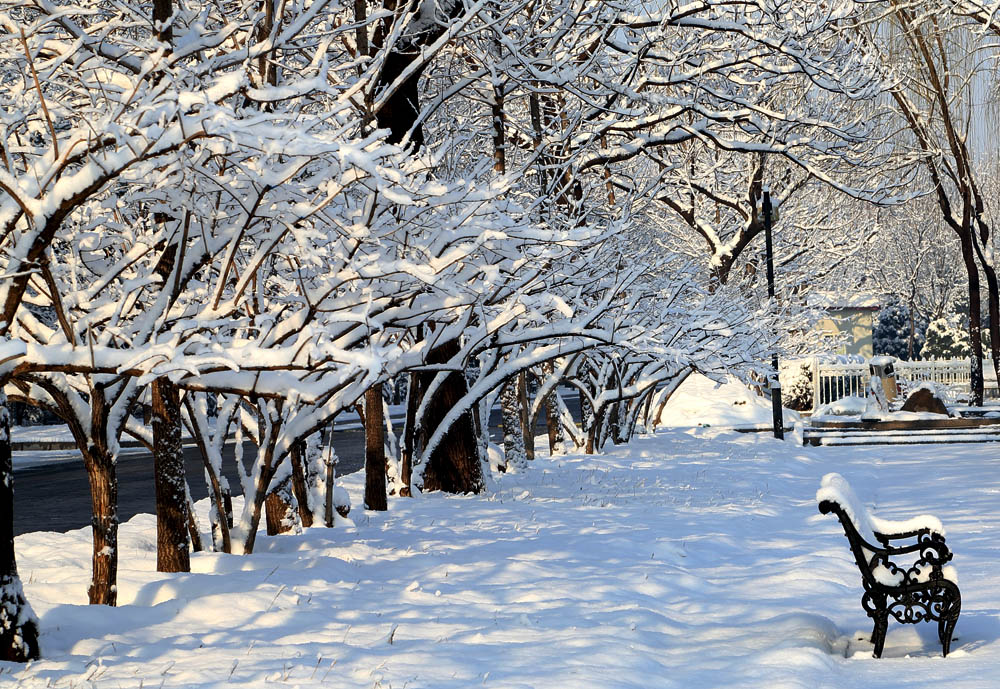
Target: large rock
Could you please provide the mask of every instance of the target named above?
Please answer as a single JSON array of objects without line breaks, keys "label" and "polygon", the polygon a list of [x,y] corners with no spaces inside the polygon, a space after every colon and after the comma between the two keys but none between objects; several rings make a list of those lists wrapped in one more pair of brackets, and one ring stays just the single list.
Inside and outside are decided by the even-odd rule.
[{"label": "large rock", "polygon": [[950,416],[945,403],[935,392],[927,387],[921,387],[910,394],[903,406],[901,411],[914,412],[926,412]]}]

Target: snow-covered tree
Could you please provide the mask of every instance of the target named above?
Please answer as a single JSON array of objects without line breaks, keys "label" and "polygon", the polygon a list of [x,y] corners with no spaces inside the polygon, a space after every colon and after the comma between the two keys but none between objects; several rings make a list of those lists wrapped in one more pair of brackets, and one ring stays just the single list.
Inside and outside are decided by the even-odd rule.
[{"label": "snow-covered tree", "polygon": [[879,312],[877,322],[873,330],[873,349],[875,354],[892,356],[902,360],[914,360],[920,357],[925,338],[926,322],[917,314],[911,311],[908,306],[897,301],[887,305]]},{"label": "snow-covered tree", "polygon": [[[5,75],[16,75],[4,94],[6,141],[17,143],[5,153],[6,168],[1,173],[6,231],[0,252],[13,278],[0,286],[6,328],[32,345],[14,376],[18,394],[59,414],[69,425],[87,464],[94,510],[94,576],[90,601],[114,604],[117,535],[115,462],[119,436],[127,429],[143,437],[129,414],[150,380],[255,365],[260,371],[293,367],[304,346],[253,359],[254,344],[242,350],[231,345],[271,333],[274,314],[255,322],[244,308],[257,289],[294,279],[299,267],[274,255],[308,235],[315,212],[337,201],[370,164],[365,138],[349,142],[329,133],[361,121],[349,100],[320,114],[310,113],[308,93],[325,93],[332,69],[322,58],[326,45],[311,38],[293,52],[302,63],[294,80],[281,88],[253,80],[253,63],[281,46],[287,48],[330,3],[302,4],[263,34],[258,31],[259,8],[252,6],[189,8],[172,14],[168,45],[165,28],[135,28],[118,14],[129,9],[6,2],[0,17],[11,36],[24,32],[21,41],[5,41]],[[270,280],[262,287],[257,268],[266,267]],[[299,95],[292,108],[274,106]],[[320,340],[307,331],[305,343]],[[242,30],[243,40],[228,40]]]},{"label": "snow-covered tree", "polygon": [[902,160],[920,160],[923,172],[920,183],[934,199],[940,219],[957,237],[967,279],[972,375],[972,403],[983,403],[981,279],[985,278],[995,366],[1000,366],[1000,286],[992,248],[993,228],[985,208],[982,177],[971,142],[975,103],[980,99],[976,86],[984,69],[982,25],[992,27],[993,15],[985,11],[990,3],[942,0],[928,3],[894,2],[872,4],[873,17],[866,33],[881,37],[882,54],[879,61],[893,81],[888,93],[898,113],[902,131],[892,141]]},{"label": "snow-covered tree", "polygon": [[971,348],[968,339],[968,329],[958,314],[953,314],[931,321],[928,325],[926,332],[926,340],[922,352],[924,358],[931,359],[966,358],[970,355]]}]

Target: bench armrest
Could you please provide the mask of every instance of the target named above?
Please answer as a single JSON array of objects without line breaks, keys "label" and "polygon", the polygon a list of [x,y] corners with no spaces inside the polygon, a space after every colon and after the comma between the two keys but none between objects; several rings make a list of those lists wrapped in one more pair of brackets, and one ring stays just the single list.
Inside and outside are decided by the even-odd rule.
[{"label": "bench armrest", "polygon": [[937,518],[931,515],[923,515],[903,521],[898,521],[883,519],[869,513],[867,516],[875,535],[880,541],[889,540],[897,540],[907,538],[916,537],[923,533],[930,533],[938,535],[943,538],[945,534],[945,529]]},{"label": "bench armrest", "polygon": [[874,534],[879,541],[884,542],[895,540],[900,540],[915,537],[927,531],[925,530],[911,530],[911,531],[887,533],[879,531],[875,531]]},{"label": "bench armrest", "polygon": [[934,536],[942,541],[946,540],[945,539],[944,533],[933,529],[923,528],[921,529],[890,533],[879,531],[873,531],[875,537],[883,546],[890,547],[892,541],[904,540],[914,538],[918,538],[925,534]]},{"label": "bench armrest", "polygon": [[914,553],[919,553],[918,563],[940,567],[952,560],[953,554],[948,547],[943,537],[938,534],[929,532],[924,532],[917,535],[917,542],[904,546],[898,546],[886,545],[882,548],[873,549],[873,552],[880,556],[890,556]]}]

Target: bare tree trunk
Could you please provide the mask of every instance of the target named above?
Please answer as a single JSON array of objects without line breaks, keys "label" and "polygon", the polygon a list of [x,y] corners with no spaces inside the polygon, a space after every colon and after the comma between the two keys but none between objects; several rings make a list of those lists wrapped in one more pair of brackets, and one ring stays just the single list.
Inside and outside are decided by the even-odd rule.
[{"label": "bare tree trunk", "polygon": [[116,461],[110,454],[104,451],[98,451],[87,458],[86,465],[90,488],[92,507],[92,532],[93,536],[92,581],[88,591],[89,604],[117,605],[117,567],[118,559],[117,544],[118,526]]},{"label": "bare tree trunk", "polygon": [[[475,433],[470,411],[466,411],[453,423],[433,450],[424,470],[424,489],[429,491],[438,490],[454,493],[478,493],[485,489]],[[432,433],[452,408],[456,406],[468,390],[466,379],[461,371],[455,371],[448,374],[442,385],[438,387],[426,408],[426,420],[423,426],[428,433]],[[455,341],[438,346],[428,355],[428,364],[444,364],[459,352],[459,343]],[[431,371],[422,374],[421,388],[426,391],[437,372]]]},{"label": "bare tree trunk", "polygon": [[1000,382],[1000,286],[995,269],[984,261],[983,263],[984,273],[987,279],[988,290],[988,311],[990,319],[989,327],[990,339],[990,349],[994,371]]},{"label": "bare tree trunk", "polygon": [[152,411],[154,472],[155,478],[157,518],[157,572],[190,572],[188,526],[189,518],[184,465],[181,449],[181,423],[179,390],[168,380],[161,377],[152,382]]},{"label": "bare tree trunk", "polygon": [[914,347],[915,341],[915,329],[914,306],[912,298],[908,304],[909,324],[908,349],[908,361],[914,361],[915,359]]},{"label": "bare tree trunk", "polygon": [[16,564],[13,525],[13,514],[14,482],[10,438],[10,419],[6,395],[0,392],[0,531],[0,611],[0,661],[13,662],[24,662],[39,658],[40,652],[38,641],[38,621],[24,595]]},{"label": "bare tree trunk", "polygon": [[365,482],[365,509],[383,511],[387,510],[386,463],[382,393],[382,384],[377,384],[365,391],[365,443],[366,447]]}]

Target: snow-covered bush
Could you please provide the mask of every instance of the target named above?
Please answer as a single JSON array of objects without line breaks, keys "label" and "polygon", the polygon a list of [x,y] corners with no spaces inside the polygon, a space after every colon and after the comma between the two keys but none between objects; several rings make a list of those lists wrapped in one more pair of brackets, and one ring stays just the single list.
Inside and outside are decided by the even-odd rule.
[{"label": "snow-covered bush", "polygon": [[814,392],[813,385],[813,362],[809,360],[781,362],[780,381],[782,389],[782,404],[788,408],[798,411],[808,411],[812,409]]},{"label": "snow-covered bush", "polygon": [[921,354],[926,359],[937,359],[968,358],[971,352],[968,328],[962,316],[958,314],[952,314],[931,321],[927,327],[925,344]]}]

